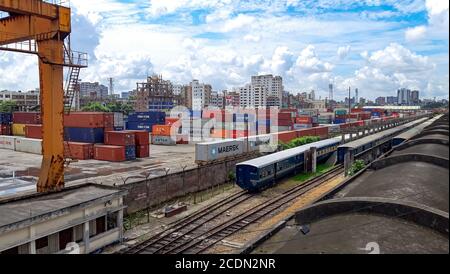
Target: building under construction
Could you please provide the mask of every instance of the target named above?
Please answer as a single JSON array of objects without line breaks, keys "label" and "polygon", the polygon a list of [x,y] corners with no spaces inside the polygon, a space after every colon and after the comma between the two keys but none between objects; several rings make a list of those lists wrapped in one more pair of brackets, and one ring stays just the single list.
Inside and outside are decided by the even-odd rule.
[{"label": "building under construction", "polygon": [[163,80],[161,75],[155,75],[147,77],[147,82],[137,83],[136,95],[135,108],[136,111],[160,111],[169,110],[173,108],[175,104],[177,99],[173,92],[173,87],[171,82],[167,80]]}]

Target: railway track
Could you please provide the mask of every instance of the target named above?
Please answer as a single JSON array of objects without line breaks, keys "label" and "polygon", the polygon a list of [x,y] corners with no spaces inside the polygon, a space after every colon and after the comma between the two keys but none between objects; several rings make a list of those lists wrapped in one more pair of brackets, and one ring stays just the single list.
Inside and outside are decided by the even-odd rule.
[{"label": "railway track", "polygon": [[201,253],[210,247],[223,239],[266,216],[277,209],[302,195],[317,186],[337,176],[343,172],[343,168],[340,164],[325,173],[309,180],[304,183],[284,192],[278,196],[260,204],[237,217],[211,227],[206,226],[208,223],[235,206],[252,197],[252,195],[243,191],[235,194],[207,209],[206,212],[201,212],[187,217],[177,222],[167,231],[158,234],[138,245],[131,247],[122,253],[131,254],[139,253],[144,254],[176,254],[180,253],[191,254]]}]

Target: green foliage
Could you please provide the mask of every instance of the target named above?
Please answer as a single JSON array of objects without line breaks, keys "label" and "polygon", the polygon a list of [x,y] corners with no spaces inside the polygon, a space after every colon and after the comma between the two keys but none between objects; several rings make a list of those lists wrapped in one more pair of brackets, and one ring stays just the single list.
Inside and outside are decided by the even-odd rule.
[{"label": "green foliage", "polygon": [[0,112],[12,112],[16,110],[17,110],[17,103],[14,101],[4,101],[0,102]]},{"label": "green foliage", "polygon": [[121,112],[127,115],[131,112],[133,111],[133,106],[129,103],[116,102],[112,102],[105,104],[98,102],[92,102],[82,108],[83,111],[87,111],[108,112]]},{"label": "green foliage", "polygon": [[230,171],[228,174],[228,179],[230,182],[234,182],[236,178],[236,176],[234,172]]},{"label": "green foliage", "polygon": [[309,172],[307,173],[303,173],[299,174],[294,177],[294,181],[297,181],[302,182],[307,180],[313,177],[316,177],[326,172],[333,167],[332,165],[322,164],[318,164],[316,168],[316,172],[314,173]]},{"label": "green foliage", "polygon": [[351,176],[355,174],[361,170],[366,166],[364,161],[362,160],[356,160],[352,165],[349,170],[349,175]]},{"label": "green foliage", "polygon": [[279,144],[281,145],[282,149],[283,150],[292,148],[296,147],[310,143],[319,141],[320,139],[320,137],[314,136],[306,136],[302,137],[296,138],[287,143],[284,143],[280,141]]}]

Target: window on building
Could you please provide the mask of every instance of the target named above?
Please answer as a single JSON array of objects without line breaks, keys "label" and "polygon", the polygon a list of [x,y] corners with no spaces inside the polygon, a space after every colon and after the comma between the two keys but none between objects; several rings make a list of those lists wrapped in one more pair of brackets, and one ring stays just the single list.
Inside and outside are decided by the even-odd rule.
[{"label": "window on building", "polygon": [[107,218],[107,230],[109,230],[117,228],[118,218],[118,212],[111,212],[113,213],[108,213]]},{"label": "window on building", "polygon": [[60,250],[64,250],[66,248],[67,244],[73,241],[73,227],[69,228],[59,232],[59,248]]},{"label": "window on building", "polygon": [[35,241],[36,249],[36,253],[39,254],[47,254],[49,253],[49,249],[48,242],[49,244],[48,237],[49,236],[45,236],[45,237],[40,238],[36,240]]}]

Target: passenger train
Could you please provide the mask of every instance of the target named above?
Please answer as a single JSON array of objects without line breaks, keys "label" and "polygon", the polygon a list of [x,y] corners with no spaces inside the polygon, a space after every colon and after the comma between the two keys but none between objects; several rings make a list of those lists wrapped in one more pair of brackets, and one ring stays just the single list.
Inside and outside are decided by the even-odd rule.
[{"label": "passenger train", "polygon": [[351,142],[341,145],[341,137],[332,138],[312,143],[264,156],[236,164],[236,177],[237,185],[244,189],[252,192],[256,192],[274,185],[281,178],[299,171],[304,167],[304,152],[310,150],[311,147],[317,147],[317,163],[322,163],[326,161],[337,151],[337,158],[336,163],[340,164],[344,162],[344,155],[348,149],[353,149],[354,155],[361,153],[375,146],[388,143],[389,148],[392,147],[392,138],[402,133],[402,132],[427,120],[429,118],[422,118],[412,122],[390,129],[385,130]]},{"label": "passenger train", "polygon": [[236,175],[237,185],[246,190],[253,192],[259,191],[273,185],[281,178],[300,170],[304,164],[304,152],[309,150],[312,146],[317,148],[317,161],[318,163],[326,161],[337,149],[341,141],[341,137],[337,137],[308,144],[268,155],[236,164]]}]

